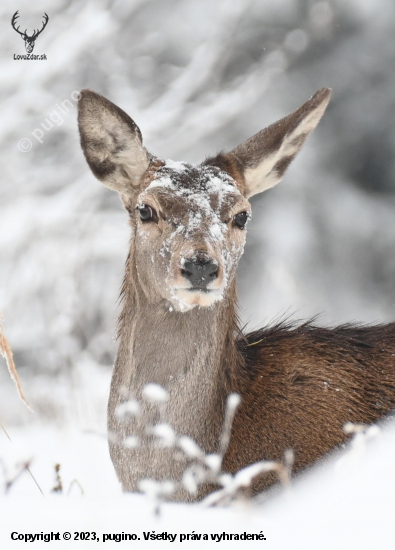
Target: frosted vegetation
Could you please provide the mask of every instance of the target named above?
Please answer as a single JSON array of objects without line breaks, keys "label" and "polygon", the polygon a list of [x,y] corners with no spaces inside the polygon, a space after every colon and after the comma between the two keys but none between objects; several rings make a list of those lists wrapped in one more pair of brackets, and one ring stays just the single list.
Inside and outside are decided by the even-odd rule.
[{"label": "frosted vegetation", "polygon": [[[320,126],[277,189],[252,199],[254,216],[249,225],[246,249],[239,268],[240,315],[252,328],[285,314],[302,318],[321,313],[321,323],[390,321],[395,317],[394,281],[395,179],[393,105],[395,33],[395,3],[391,0],[221,0],[214,3],[207,0],[119,0],[82,3],[75,0],[49,3],[20,0],[16,6],[6,2],[0,6],[2,24],[0,78],[2,83],[0,221],[0,312],[26,397],[35,412],[31,413],[19,400],[3,359],[0,364],[0,420],[12,441],[0,430],[0,479],[8,500],[1,502],[11,523],[23,516],[24,530],[54,529],[55,518],[80,530],[102,529],[115,506],[112,529],[127,530],[132,517],[138,517],[142,528],[184,531],[268,530],[267,547],[292,547],[319,548],[385,546],[393,509],[390,488],[394,483],[394,430],[388,427],[377,435],[361,427],[347,427],[355,431],[355,444],[339,465],[337,459],[289,493],[268,497],[258,509],[194,510],[193,518],[187,507],[161,505],[162,520],[153,518],[158,498],[156,485],[141,487],[150,496],[121,496],[108,455],[106,437],[106,403],[114,354],[118,296],[130,230],[118,197],[95,181],[84,161],[78,142],[74,91],[89,86],[129,112],[141,128],[148,149],[162,158],[173,158],[172,169],[183,170],[181,161],[198,162],[210,153],[231,148],[298,106],[321,86],[333,87],[334,98]],[[22,39],[10,26],[11,17],[17,8],[28,29],[37,26],[41,12],[48,11],[49,24],[37,40],[34,53],[47,53],[48,61],[14,61],[13,55],[26,53]],[[203,457],[193,444],[164,424],[149,428],[160,446],[179,446],[182,452],[192,453],[205,472],[219,471],[219,457]],[[244,471],[239,477],[223,478],[224,503],[236,486],[246,484],[254,471]],[[58,499],[48,496],[57,483],[54,465],[59,463],[62,486]],[[138,415],[139,403],[129,401],[119,415]],[[150,388],[146,398],[166,400],[160,388]],[[24,153],[17,146],[21,139],[31,139],[32,149]],[[191,488],[201,473],[192,472],[185,477]],[[43,500],[29,470],[47,497]],[[134,447],[140,443],[131,437],[125,444]],[[38,524],[35,509],[47,518]]]}]

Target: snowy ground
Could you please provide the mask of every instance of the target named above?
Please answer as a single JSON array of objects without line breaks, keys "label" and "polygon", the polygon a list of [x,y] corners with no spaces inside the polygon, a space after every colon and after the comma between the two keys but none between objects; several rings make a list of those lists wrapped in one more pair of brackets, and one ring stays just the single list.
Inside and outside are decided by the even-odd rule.
[{"label": "snowy ground", "polygon": [[[230,508],[204,508],[199,505],[161,504],[159,514],[155,514],[155,504],[144,495],[123,495],[118,486],[108,454],[106,440],[98,434],[76,429],[56,429],[50,425],[33,425],[28,429],[12,429],[12,444],[2,435],[0,439],[3,461],[10,474],[19,459],[32,458],[30,468],[45,494],[41,494],[27,471],[17,479],[7,494],[0,497],[0,511],[1,519],[0,542],[3,548],[26,548],[24,541],[10,541],[11,533],[62,533],[94,532],[102,545],[113,547],[119,543],[111,540],[103,541],[103,535],[128,533],[137,535],[141,541],[123,542],[124,546],[159,548],[171,544],[185,548],[215,548],[219,541],[211,540],[211,535],[251,533],[265,535],[265,541],[220,541],[221,546],[245,547],[249,546],[272,549],[349,549],[392,548],[395,535],[394,515],[395,461],[395,425],[390,425],[372,437],[370,442],[366,436],[340,456],[332,457],[324,466],[307,474],[290,487],[265,498],[263,503],[241,503]],[[165,532],[177,535],[174,542],[158,540],[144,541],[144,533],[149,531],[157,534]],[[54,494],[50,492],[55,484],[54,463],[59,463],[64,493]],[[88,548],[92,541],[63,541],[51,543],[63,547]],[[181,535],[207,534],[209,540],[181,540]],[[42,541],[36,541],[35,548],[46,547]]]}]

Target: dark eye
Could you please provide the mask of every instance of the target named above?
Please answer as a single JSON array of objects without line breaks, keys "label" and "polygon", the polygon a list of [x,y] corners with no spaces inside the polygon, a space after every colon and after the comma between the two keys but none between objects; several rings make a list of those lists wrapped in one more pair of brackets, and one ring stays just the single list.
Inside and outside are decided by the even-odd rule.
[{"label": "dark eye", "polygon": [[234,216],[233,220],[233,224],[240,229],[244,229],[247,222],[250,216],[249,216],[248,212],[244,211],[239,213]]},{"label": "dark eye", "polygon": [[136,207],[139,210],[140,218],[143,222],[157,221],[157,214],[155,209],[148,205],[143,204]]}]

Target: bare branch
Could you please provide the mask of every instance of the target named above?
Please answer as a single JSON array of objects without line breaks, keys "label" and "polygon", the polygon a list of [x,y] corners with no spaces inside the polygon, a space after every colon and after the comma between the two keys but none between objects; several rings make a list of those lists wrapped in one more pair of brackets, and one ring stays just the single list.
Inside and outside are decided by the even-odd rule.
[{"label": "bare branch", "polygon": [[12,351],[8,342],[4,335],[2,327],[0,323],[0,354],[5,358],[6,362],[11,378],[15,384],[20,398],[31,412],[33,412],[24,395],[16,368],[13,360],[13,356]]}]

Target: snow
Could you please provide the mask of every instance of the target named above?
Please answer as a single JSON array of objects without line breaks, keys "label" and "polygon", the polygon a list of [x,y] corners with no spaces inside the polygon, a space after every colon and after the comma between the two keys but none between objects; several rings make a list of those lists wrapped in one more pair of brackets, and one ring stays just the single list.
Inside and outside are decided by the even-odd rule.
[{"label": "snow", "polygon": [[192,438],[185,436],[181,436],[178,441],[178,444],[187,456],[191,458],[204,458],[204,453]]},{"label": "snow", "polygon": [[161,447],[165,448],[174,446],[176,439],[176,435],[174,430],[169,424],[164,423],[158,424],[152,427],[148,432],[156,437]]},{"label": "snow", "polygon": [[[126,110],[140,126],[146,147],[162,158],[175,157],[189,162],[166,161],[166,167],[182,176],[187,166],[222,148],[228,151],[268,124],[290,112],[324,84],[333,87],[335,101],[279,187],[253,200],[254,217],[239,270],[240,318],[255,328],[289,310],[302,319],[323,311],[322,323],[393,321],[394,317],[394,156],[391,149],[395,134],[392,118],[394,79],[394,39],[395,4],[390,0],[314,2],[301,11],[293,0],[233,1],[184,0],[80,3],[76,1],[48,3],[19,0],[17,6],[3,2],[0,14],[7,30],[1,36],[2,111],[0,124],[2,179],[0,190],[0,310],[24,391],[35,413],[23,408],[0,357],[0,421],[13,441],[0,429],[0,480],[15,478],[24,460],[42,488],[45,498],[25,470],[1,498],[0,548],[27,548],[24,542],[10,541],[10,530],[27,533],[58,530],[123,533],[133,529],[160,532],[265,532],[266,541],[247,544],[269,548],[389,548],[393,546],[394,429],[389,425],[369,441],[360,433],[352,452],[341,465],[336,458],[280,495],[269,495],[260,507],[248,503],[225,509],[165,504],[155,516],[156,503],[142,495],[122,495],[109,457],[106,430],[106,407],[115,348],[116,305],[131,231],[117,196],[104,188],[90,174],[80,150],[74,108],[70,108],[39,143],[32,133],[62,105],[74,91],[90,86]],[[49,11],[50,23],[37,41],[34,53],[48,53],[44,62],[14,61],[13,54],[25,53],[22,38],[12,30],[9,22],[16,8],[28,28],[36,28],[42,11]],[[151,541],[136,545],[196,547],[200,543]],[[65,493],[50,494],[55,482],[55,464],[59,464]],[[17,148],[21,139],[31,139],[32,149],[26,153]],[[90,542],[58,542],[58,546],[88,546]],[[220,238],[220,226],[214,219],[211,238]],[[213,470],[220,459],[206,457]],[[210,541],[200,544],[206,548],[219,544]],[[156,184],[172,187],[168,178]],[[127,441],[131,447],[138,443],[132,436]],[[106,548],[120,543],[106,541]]]},{"label": "snow", "polygon": [[[363,453],[358,452],[347,468],[339,468],[339,456],[335,455],[319,468],[315,469],[289,487],[266,496],[263,502],[254,504],[245,502],[229,507],[207,508],[201,505],[170,504],[158,503],[158,493],[162,494],[171,492],[171,483],[160,484],[147,480],[142,483],[145,495],[121,494],[108,456],[106,438],[73,430],[64,431],[42,426],[28,430],[12,430],[14,443],[7,442],[2,436],[2,450],[20,447],[29,448],[34,459],[30,468],[44,490],[44,497],[40,494],[30,476],[25,473],[13,484],[7,496],[0,497],[1,524],[0,543],[3,548],[25,548],[26,544],[21,541],[10,542],[10,532],[26,533],[57,532],[96,532],[102,545],[104,534],[136,533],[142,540],[144,531],[178,534],[174,544],[181,544],[179,535],[197,533],[264,533],[264,546],[250,540],[249,544],[276,550],[291,548],[304,550],[331,549],[335,547],[362,550],[372,548],[390,548],[395,531],[393,519],[393,489],[395,482],[395,425],[389,423],[373,438],[366,439]],[[63,494],[50,494],[55,480],[54,463],[61,463],[60,474],[64,488]],[[162,547],[172,543],[167,540],[140,542],[138,547]],[[236,478],[241,485],[248,481],[248,477],[259,465],[246,470]],[[83,489],[84,495],[75,484],[68,496],[67,492],[73,479],[77,479]],[[183,548],[194,548],[197,542],[185,540],[181,543]],[[355,454],[355,448],[340,454],[342,459]],[[210,539],[201,547],[214,548],[217,543]],[[72,543],[62,540],[56,544],[65,548]],[[116,542],[107,540],[105,548],[115,546]],[[81,548],[89,545],[87,541],[78,543]],[[236,545],[237,541],[225,541],[229,545]]]},{"label": "snow", "polygon": [[223,228],[220,223],[213,223],[209,228],[209,232],[211,237],[215,240],[223,240],[224,236],[224,232]]},{"label": "snow", "polygon": [[115,411],[115,415],[120,419],[126,419],[131,416],[135,416],[139,415],[140,411],[140,405],[137,400],[131,399],[120,404],[116,407]]},{"label": "snow", "polygon": [[134,449],[139,447],[140,443],[140,441],[138,437],[136,436],[127,436],[123,441],[123,446],[130,449]]},{"label": "snow", "polygon": [[169,159],[165,161],[165,165],[166,167],[176,171],[178,172],[182,172],[186,170],[186,163],[181,161],[174,161]]},{"label": "snow", "polygon": [[168,188],[172,190],[176,190],[176,187],[172,180],[170,176],[166,175],[168,176],[163,176],[159,178],[154,179],[147,188],[147,190],[159,187]]},{"label": "snow", "polygon": [[230,394],[227,399],[227,407],[230,411],[234,412],[239,405],[241,401],[240,395],[236,393],[232,393],[234,394]]},{"label": "snow", "polygon": [[166,403],[169,399],[169,393],[162,386],[152,383],[148,383],[143,389],[143,396],[150,401],[154,403]]},{"label": "snow", "polygon": [[220,455],[216,454],[210,454],[205,456],[205,462],[208,467],[214,472],[219,472],[221,467],[222,462],[222,458]]},{"label": "snow", "polygon": [[171,481],[167,481],[159,482],[149,479],[144,479],[139,482],[139,490],[147,496],[151,500],[155,503],[158,499],[165,498],[173,493],[175,489],[175,484]]}]

